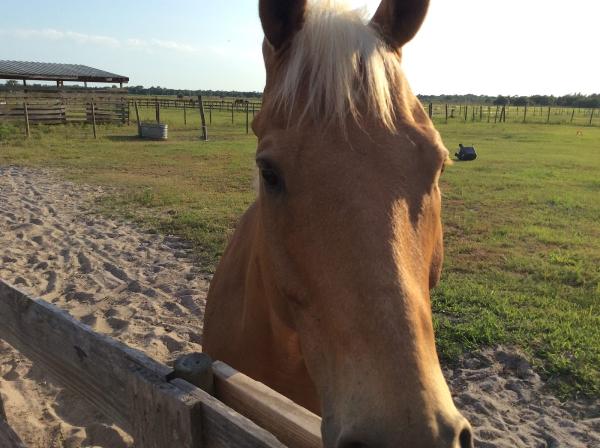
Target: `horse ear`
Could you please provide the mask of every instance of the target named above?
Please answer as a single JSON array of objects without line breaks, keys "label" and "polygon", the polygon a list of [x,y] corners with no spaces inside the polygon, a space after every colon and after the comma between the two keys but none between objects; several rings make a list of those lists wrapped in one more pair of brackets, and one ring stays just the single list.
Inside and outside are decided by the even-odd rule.
[{"label": "horse ear", "polygon": [[259,0],[259,13],[265,36],[270,44],[277,50],[278,50],[292,38],[301,28],[304,22],[307,0]]},{"label": "horse ear", "polygon": [[382,35],[388,44],[395,48],[400,48],[414,37],[420,28],[425,18],[429,5],[429,0],[382,0],[382,1],[371,21],[371,25],[375,27]]}]

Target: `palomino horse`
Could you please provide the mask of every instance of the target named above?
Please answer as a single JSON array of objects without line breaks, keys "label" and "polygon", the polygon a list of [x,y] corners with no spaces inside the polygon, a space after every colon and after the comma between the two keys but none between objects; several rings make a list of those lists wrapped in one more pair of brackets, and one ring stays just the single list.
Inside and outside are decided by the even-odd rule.
[{"label": "palomino horse", "polygon": [[205,320],[204,350],[321,415],[323,440],[326,447],[472,447],[470,425],[455,408],[436,355],[429,290],[438,283],[443,255],[439,178],[449,152],[409,86],[400,68],[402,46],[416,34],[426,14],[429,0],[383,0],[369,24],[358,13],[329,1],[285,0],[259,0],[259,11],[265,35],[263,50],[267,76],[262,109],[252,124],[259,141],[255,160],[261,175],[258,199],[243,216],[227,248],[211,284]]}]

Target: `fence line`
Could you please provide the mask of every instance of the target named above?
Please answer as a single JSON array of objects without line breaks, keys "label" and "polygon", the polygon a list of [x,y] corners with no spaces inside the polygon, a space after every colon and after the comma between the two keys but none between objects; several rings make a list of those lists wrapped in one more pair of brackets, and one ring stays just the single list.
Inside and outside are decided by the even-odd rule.
[{"label": "fence line", "polygon": [[493,109],[491,105],[487,105],[487,110],[484,109],[484,105],[476,104],[428,103],[424,104],[430,118],[435,121],[441,121],[447,123],[451,121],[458,122],[519,123],[570,124],[580,126],[600,126],[600,114],[596,108],[581,108],[558,106],[526,106],[498,105]]},{"label": "fence line", "polygon": [[[54,92],[37,92],[0,93],[0,121],[11,121],[25,124],[25,135],[30,136],[30,124],[64,124],[69,123],[106,124],[130,124],[130,111],[135,108],[139,122],[139,108],[154,109],[156,121],[160,122],[161,109],[180,110],[183,116],[184,125],[188,124],[188,110],[200,111],[200,102],[198,98],[127,97],[121,92],[112,93],[94,92],[94,96],[80,92],[62,92],[58,95]],[[494,108],[490,105],[477,104],[427,103],[423,105],[433,122],[514,123],[568,124],[578,126],[600,126],[600,113],[595,109],[555,106],[528,106],[498,105]],[[208,116],[203,128],[206,134],[209,127],[213,125],[213,112],[230,114],[232,124],[236,123],[235,114],[244,114],[246,134],[250,132],[250,120],[262,107],[262,102],[243,100],[202,100],[203,110]]]},{"label": "fence line", "polygon": [[0,121],[12,121],[25,122],[29,124],[45,124],[92,123],[95,117],[97,124],[110,123],[126,124],[129,120],[129,104],[126,96],[116,95],[105,95],[101,94],[92,96],[79,94],[67,94],[63,92],[59,95],[52,92],[47,93],[37,92],[33,94],[25,91],[18,94],[6,94],[0,97]]}]

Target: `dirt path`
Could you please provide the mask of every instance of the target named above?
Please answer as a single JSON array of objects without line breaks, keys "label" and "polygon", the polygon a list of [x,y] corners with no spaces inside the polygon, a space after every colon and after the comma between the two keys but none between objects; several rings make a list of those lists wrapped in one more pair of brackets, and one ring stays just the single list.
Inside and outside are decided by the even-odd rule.
[{"label": "dirt path", "polygon": [[[0,169],[0,277],[66,310],[96,331],[110,335],[166,363],[181,353],[201,350],[202,319],[208,283],[191,261],[189,246],[178,238],[144,232],[129,224],[89,214],[91,201],[104,193],[102,188],[82,186],[58,180],[41,171],[10,167]],[[6,412],[11,424],[29,447],[127,446],[128,438],[116,428],[110,425],[78,399],[53,386],[42,372],[0,340],[0,392],[5,398]]]},{"label": "dirt path", "polygon": [[[178,238],[145,232],[128,223],[104,218],[90,212],[94,199],[105,193],[103,188],[77,185],[60,180],[43,171],[13,167],[0,167],[0,277],[63,308],[95,330],[112,336],[163,362],[169,362],[181,353],[201,350],[202,319],[208,282],[191,260],[189,246]],[[563,405],[543,391],[543,384],[523,358],[513,351],[499,348],[472,355],[462,361],[460,368],[445,371],[457,403],[474,425],[479,447],[600,447],[600,402],[585,405],[574,403]],[[53,385],[46,375],[6,344],[0,341],[0,389],[10,424],[30,448],[96,446],[116,448],[131,446],[130,438],[75,396]]]}]

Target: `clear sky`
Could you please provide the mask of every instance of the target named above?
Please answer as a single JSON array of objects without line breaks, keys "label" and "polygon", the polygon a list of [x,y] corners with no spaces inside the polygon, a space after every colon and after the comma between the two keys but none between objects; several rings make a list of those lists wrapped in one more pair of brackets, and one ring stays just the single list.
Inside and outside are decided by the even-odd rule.
[{"label": "clear sky", "polygon": [[[120,1],[106,0],[102,2],[30,0],[25,3],[4,1],[0,9],[0,59],[77,63],[88,65],[130,77],[130,84],[191,89],[262,90],[264,83],[261,49],[262,33],[257,12],[258,0],[224,0]],[[421,94],[463,93],[512,95],[586,93],[600,93],[600,0],[431,0],[430,13],[420,33],[405,49],[404,66],[414,91]],[[365,6],[371,14],[377,8],[378,0],[350,0],[351,5]]]}]

